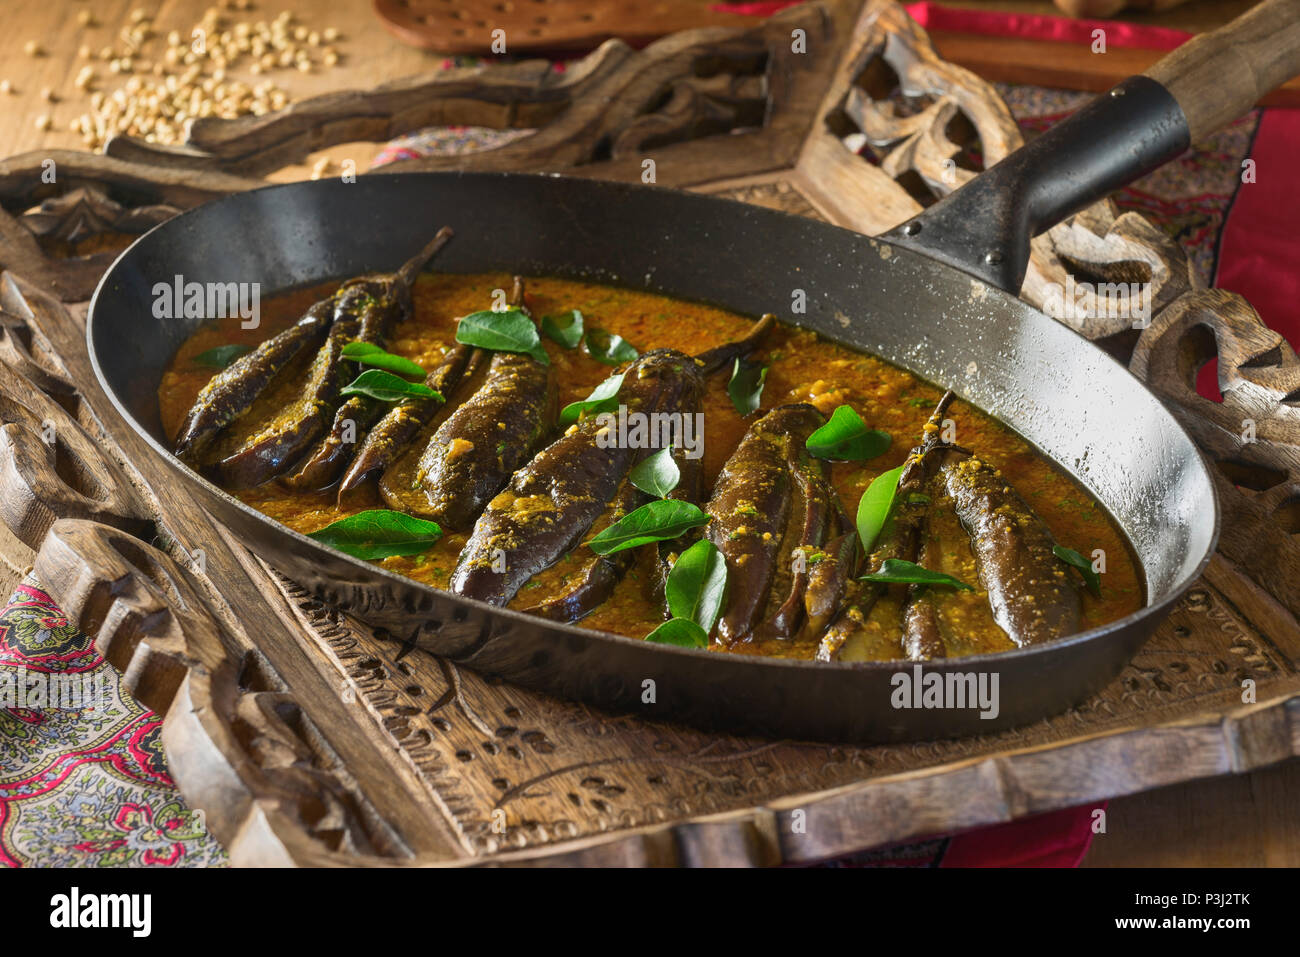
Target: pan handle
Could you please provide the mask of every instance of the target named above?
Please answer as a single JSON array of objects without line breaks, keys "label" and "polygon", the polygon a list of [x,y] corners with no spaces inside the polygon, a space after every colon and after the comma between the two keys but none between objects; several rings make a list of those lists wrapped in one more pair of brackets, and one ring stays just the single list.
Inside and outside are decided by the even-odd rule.
[{"label": "pan handle", "polygon": [[1248,111],[1264,94],[1300,72],[1300,0],[1266,0],[1227,25],[1189,41],[1138,76],[1131,77],[919,214],[884,235],[889,242],[915,250],[1014,294],[1019,291],[1028,264],[1030,238],[1185,152],[1194,138],[1210,133]]}]

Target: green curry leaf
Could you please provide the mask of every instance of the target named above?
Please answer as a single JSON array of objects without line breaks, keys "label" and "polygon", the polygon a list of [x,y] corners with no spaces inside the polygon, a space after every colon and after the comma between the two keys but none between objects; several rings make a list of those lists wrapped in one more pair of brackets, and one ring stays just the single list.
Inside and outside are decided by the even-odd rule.
[{"label": "green curry leaf", "polygon": [[746,416],[754,412],[759,406],[768,370],[767,366],[745,362],[738,358],[734,362],[732,374],[727,387],[727,391],[734,407],[741,416]]},{"label": "green curry leaf", "polygon": [[706,538],[702,538],[681,553],[668,573],[665,584],[665,595],[670,612],[674,617],[692,620],[702,628],[706,635],[711,631],[720,613],[725,595],[727,580],[727,568],[725,558],[717,547]]},{"label": "green curry leaf", "polygon": [[680,480],[680,470],[672,455],[672,449],[670,445],[655,452],[631,469],[628,476],[630,482],[640,490],[661,499],[666,497],[677,485]]},{"label": "green curry leaf", "polygon": [[584,336],[584,349],[590,357],[605,364],[617,366],[635,359],[640,355],[638,349],[620,336],[599,328],[589,328]]},{"label": "green curry leaf", "polygon": [[412,556],[428,551],[441,538],[442,532],[437,523],[386,509],[375,509],[364,511],[337,521],[319,530],[309,533],[309,537],[361,559],[374,560],[395,556]]},{"label": "green curry leaf", "polygon": [[423,378],[426,371],[416,363],[404,357],[392,354],[374,343],[355,341],[345,345],[341,351],[342,356],[355,361],[362,365],[381,369],[407,377]]},{"label": "green curry leaf", "polygon": [[565,349],[572,349],[578,346],[583,338],[584,328],[584,321],[582,313],[576,309],[572,309],[567,315],[563,314],[556,316],[544,316],[541,321],[541,328],[543,333]]},{"label": "green curry leaf", "polygon": [[875,457],[888,450],[892,439],[888,433],[869,429],[861,416],[849,406],[841,405],[836,408],[827,422],[808,437],[806,447],[813,456],[824,459],[840,461],[859,461]]},{"label": "green curry leaf", "polygon": [[624,373],[616,373],[597,385],[585,400],[576,401],[565,406],[561,413],[561,423],[567,425],[577,421],[582,415],[594,415],[617,407],[617,395],[624,379]]},{"label": "green curry leaf", "polygon": [[342,396],[363,395],[385,402],[394,402],[412,398],[431,398],[444,401],[441,393],[421,383],[414,383],[388,372],[376,368],[361,373],[354,381],[341,390]]},{"label": "green curry leaf", "polygon": [[236,360],[252,350],[251,346],[236,344],[231,344],[212,348],[196,355],[193,360],[199,364],[218,369],[224,369],[230,365]]},{"label": "green curry leaf", "polygon": [[664,622],[647,635],[644,640],[651,642],[691,648],[706,648],[708,644],[708,635],[700,625],[690,619],[674,617]]},{"label": "green curry leaf", "polygon": [[489,350],[524,353],[530,355],[541,364],[548,364],[549,360],[543,347],[535,324],[529,316],[516,306],[501,311],[485,310],[472,313],[462,318],[457,326],[456,341]]},{"label": "green curry leaf", "polygon": [[1089,591],[1096,597],[1100,597],[1100,575],[1096,572],[1088,558],[1076,551],[1056,544],[1053,548],[1054,555],[1067,564],[1077,569],[1082,576]]},{"label": "green curry leaf", "polygon": [[861,577],[860,580],[887,583],[911,583],[951,587],[972,592],[974,588],[949,575],[928,569],[909,561],[891,558],[884,561],[878,571]]},{"label": "green curry leaf", "polygon": [[900,477],[905,466],[900,466],[878,476],[872,481],[860,500],[856,517],[857,530],[866,554],[870,555],[875,543],[891,512]]},{"label": "green curry leaf", "polygon": [[695,504],[677,500],[656,500],[637,508],[603,530],[586,544],[598,554],[609,554],[648,543],[676,538],[689,529],[707,523],[709,516]]}]

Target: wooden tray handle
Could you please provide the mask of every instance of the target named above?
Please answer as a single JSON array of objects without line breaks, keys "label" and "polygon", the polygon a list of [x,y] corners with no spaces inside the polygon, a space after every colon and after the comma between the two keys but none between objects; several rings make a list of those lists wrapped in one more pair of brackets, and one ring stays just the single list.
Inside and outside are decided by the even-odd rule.
[{"label": "wooden tray handle", "polygon": [[[165,715],[187,671],[194,665],[187,648],[201,643],[185,633],[218,628],[180,569],[163,553],[117,528],[81,519],[59,519],[50,527],[34,559],[33,572],[66,615],[94,639],[98,651],[122,673],[124,686],[144,705]],[[220,645],[214,638],[206,646]]]},{"label": "wooden tray handle", "polygon": [[1262,96],[1300,73],[1300,0],[1267,0],[1217,30],[1196,37],[1150,67],[1144,74],[1160,83],[1173,95],[1185,113],[1193,143],[1203,135],[1214,132],[1251,109]]},{"label": "wooden tray handle", "polygon": [[144,534],[151,524],[135,490],[124,480],[116,465],[106,460],[97,441],[59,404],[11,367],[0,362],[0,519],[28,546],[37,548],[56,517],[73,517],[107,521],[136,533]]}]

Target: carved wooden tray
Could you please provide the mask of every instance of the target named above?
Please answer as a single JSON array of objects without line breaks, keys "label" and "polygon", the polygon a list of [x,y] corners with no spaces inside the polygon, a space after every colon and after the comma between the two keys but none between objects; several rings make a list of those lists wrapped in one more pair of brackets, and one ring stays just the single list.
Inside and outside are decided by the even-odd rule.
[{"label": "carved wooden tray", "polygon": [[[1022,296],[1034,303],[1066,272],[1152,280],[1156,318],[1134,343],[1125,320],[1085,324],[1166,399],[1218,465],[1225,518],[1221,554],[1143,651],[1105,692],[1061,715],[1006,734],[921,745],[860,748],[723,736],[601,712],[482,678],[347,619],[274,572],[205,515],[95,386],[84,347],[84,302],[113,248],[174,211],[261,182],[259,177],[318,148],[445,121],[539,129],[492,152],[408,161],[390,168],[552,169],[599,177],[640,178],[643,158],[655,159],[659,183],[713,192],[878,233],[968,177],[973,144],[990,164],[1021,143],[1007,107],[975,76],[937,60],[924,35],[891,3],[823,0],[741,29],[676,34],[639,53],[612,41],[562,75],[537,62],[445,72],[360,93],[329,94],[259,118],[199,122],[180,151],[116,139],[104,155],[57,153],[58,185],[42,183],[42,154],[0,160],[0,519],[33,554],[34,573],[70,616],[92,634],[142,702],[166,714],[163,741],[175,780],[237,864],[425,863],[754,864],[806,861],[1207,776],[1246,771],[1300,754],[1300,566],[1294,534],[1300,527],[1299,360],[1238,296],[1193,288],[1183,252],[1147,221],[1102,202],[1038,240]],[[1224,403],[1199,399],[1189,383],[1196,367],[1217,353]]]}]

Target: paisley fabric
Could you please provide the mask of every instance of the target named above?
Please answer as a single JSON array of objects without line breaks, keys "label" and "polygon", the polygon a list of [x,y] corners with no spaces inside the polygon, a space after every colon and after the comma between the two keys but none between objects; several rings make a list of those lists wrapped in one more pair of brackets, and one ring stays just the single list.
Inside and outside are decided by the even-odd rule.
[{"label": "paisley fabric", "polygon": [[186,807],[168,773],[160,742],[161,718],[135,702],[121,686],[118,674],[96,651],[90,639],[67,620],[44,592],[29,578],[0,610],[0,866],[130,866],[154,868],[221,865],[225,862],[224,852],[205,832],[201,814]]}]

